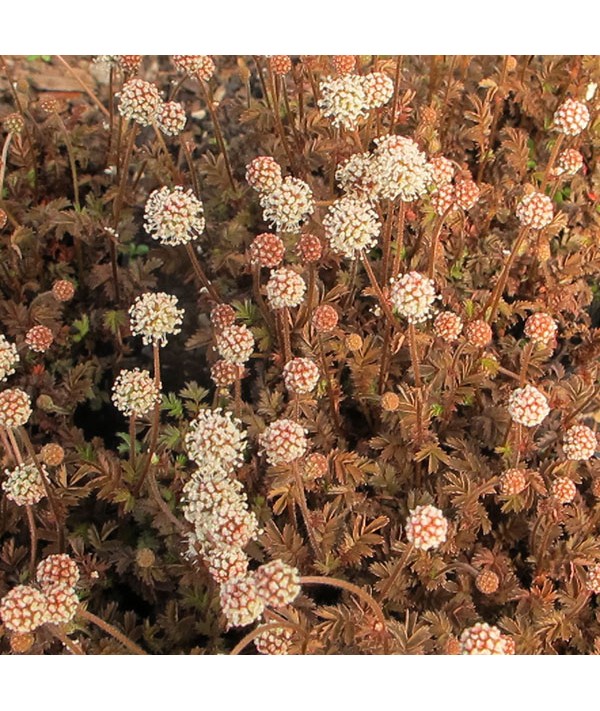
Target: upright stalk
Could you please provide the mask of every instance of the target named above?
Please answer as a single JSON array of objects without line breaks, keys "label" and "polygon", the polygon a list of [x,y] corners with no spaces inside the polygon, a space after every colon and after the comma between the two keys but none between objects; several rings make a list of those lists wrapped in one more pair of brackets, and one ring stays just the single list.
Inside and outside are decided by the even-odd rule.
[{"label": "upright stalk", "polygon": [[316,560],[320,560],[320,549],[318,545],[314,528],[310,520],[310,514],[307,503],[305,494],[304,487],[298,466],[297,461],[291,463],[292,474],[295,480],[298,497],[298,502],[309,540],[310,545]]},{"label": "upright stalk", "polygon": [[212,97],[209,89],[202,78],[199,75],[197,78],[201,88],[213,125],[217,142],[224,159],[226,170],[231,187],[235,192],[236,186],[230,161],[220,124],[214,106]]},{"label": "upright stalk", "polygon": [[559,152],[562,145],[564,141],[565,135],[561,133],[556,140],[554,145],[545,170],[540,190],[543,194],[544,193],[548,184],[555,163]]},{"label": "upright stalk", "polygon": [[487,317],[488,323],[493,323],[495,318],[500,299],[503,293],[510,271],[522,244],[528,233],[529,229],[527,226],[522,226],[514,243],[508,259],[505,263],[499,279],[496,285],[488,303],[483,313],[489,309],[489,313]]}]

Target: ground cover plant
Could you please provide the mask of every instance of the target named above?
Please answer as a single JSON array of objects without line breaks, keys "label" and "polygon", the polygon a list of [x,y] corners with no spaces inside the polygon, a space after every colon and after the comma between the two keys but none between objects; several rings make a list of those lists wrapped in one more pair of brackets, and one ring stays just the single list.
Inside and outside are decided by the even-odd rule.
[{"label": "ground cover plant", "polygon": [[600,138],[598,57],[564,56],[112,56],[0,58],[0,457],[0,652],[7,654],[600,654],[600,472],[596,458],[599,411],[600,168],[595,157]]}]

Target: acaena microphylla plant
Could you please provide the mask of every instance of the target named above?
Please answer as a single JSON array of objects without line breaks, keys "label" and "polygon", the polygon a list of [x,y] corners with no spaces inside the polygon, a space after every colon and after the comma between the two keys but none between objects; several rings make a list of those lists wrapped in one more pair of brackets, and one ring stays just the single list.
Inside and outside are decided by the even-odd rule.
[{"label": "acaena microphylla plant", "polygon": [[597,511],[600,491],[597,451],[600,339],[598,312],[598,63],[588,57],[354,55],[14,57],[0,58],[8,90],[0,96],[0,512],[0,653],[267,654],[591,654],[600,648]]}]

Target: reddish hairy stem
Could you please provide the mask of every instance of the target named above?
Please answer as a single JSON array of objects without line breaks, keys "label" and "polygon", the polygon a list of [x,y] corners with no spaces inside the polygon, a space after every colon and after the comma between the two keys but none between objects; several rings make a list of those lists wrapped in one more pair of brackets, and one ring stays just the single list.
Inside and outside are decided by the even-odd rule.
[{"label": "reddish hairy stem", "polygon": [[94,624],[118,641],[127,649],[135,655],[148,655],[145,651],[111,624],[103,620],[87,610],[79,606],[77,615]]}]

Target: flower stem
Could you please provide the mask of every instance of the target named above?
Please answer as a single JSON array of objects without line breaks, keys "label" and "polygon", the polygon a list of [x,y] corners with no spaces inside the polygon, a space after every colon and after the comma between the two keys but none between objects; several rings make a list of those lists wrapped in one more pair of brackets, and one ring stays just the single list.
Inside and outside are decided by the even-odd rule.
[{"label": "flower stem", "polygon": [[226,170],[231,187],[235,192],[236,186],[230,161],[223,135],[210,91],[203,79],[199,76],[197,76],[213,125],[216,139],[224,159]]},{"label": "flower stem", "polygon": [[78,611],[78,615],[84,619],[94,624],[118,641],[127,649],[135,655],[148,655],[145,651],[125,635],[112,625],[98,617],[82,607],[79,607]]},{"label": "flower stem", "polygon": [[[371,595],[361,588],[347,581],[326,576],[303,576],[300,580],[300,585],[324,585],[345,590],[357,596],[369,606],[384,629],[387,631],[387,626],[384,614],[380,605]],[[389,631],[384,642],[384,653],[388,654],[388,641]]]},{"label": "flower stem", "polygon": [[550,179],[552,170],[565,137],[561,132],[555,142],[550,156],[545,170],[540,190],[543,194],[545,191],[547,186]]},{"label": "flower stem", "polygon": [[190,243],[186,243],[186,249],[196,276],[202,287],[206,288],[213,300],[218,303],[221,303],[222,301],[212,282],[208,279],[199,261],[193,247]]},{"label": "flower stem", "polygon": [[319,560],[321,555],[319,546],[317,542],[316,535],[310,519],[310,514],[307,503],[304,488],[298,465],[296,460],[291,463],[292,472],[295,480],[297,492],[297,501],[301,512],[312,550],[316,560]]},{"label": "flower stem", "polygon": [[55,55],[60,62],[88,96],[107,118],[110,118],[110,113],[95,95],[89,87],[85,84],[61,55]]},{"label": "flower stem", "polygon": [[493,323],[495,318],[500,299],[503,293],[509,274],[511,268],[516,258],[518,252],[523,242],[527,235],[529,230],[527,226],[522,226],[515,241],[508,259],[505,263],[501,274],[488,303],[484,311],[489,311],[487,318],[488,323]]},{"label": "flower stem", "polygon": [[33,579],[35,574],[37,552],[38,534],[32,507],[30,504],[25,506],[30,534],[30,578]]}]

